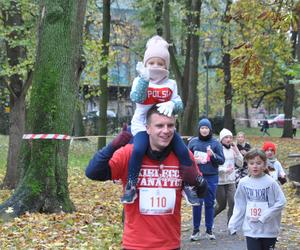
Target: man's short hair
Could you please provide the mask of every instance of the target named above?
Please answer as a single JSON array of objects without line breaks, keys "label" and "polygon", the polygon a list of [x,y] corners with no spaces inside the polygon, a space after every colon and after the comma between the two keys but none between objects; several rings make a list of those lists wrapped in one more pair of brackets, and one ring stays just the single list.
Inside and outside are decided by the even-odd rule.
[{"label": "man's short hair", "polygon": [[[150,117],[154,114],[164,115],[165,114],[161,114],[158,110],[158,108],[156,104],[154,104],[148,111],[146,115],[146,123],[149,124],[150,122]],[[172,116],[173,117],[174,117],[173,113]]]}]

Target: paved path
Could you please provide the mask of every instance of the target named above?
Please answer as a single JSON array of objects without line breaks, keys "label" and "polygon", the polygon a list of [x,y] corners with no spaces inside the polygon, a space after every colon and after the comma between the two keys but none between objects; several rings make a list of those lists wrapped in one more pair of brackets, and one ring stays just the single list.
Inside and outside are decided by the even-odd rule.
[{"label": "paved path", "polygon": [[[210,240],[203,237],[198,241],[190,241],[190,236],[192,232],[192,223],[190,222],[184,223],[182,226],[182,250],[197,250],[201,249],[210,250],[246,250],[246,244],[241,231],[236,235],[229,235],[227,229],[227,224],[226,220],[227,216],[227,211],[224,211],[216,217],[213,230],[217,240]],[[201,234],[204,236],[205,228],[203,223],[201,226]],[[204,223],[203,217],[201,222]]]}]

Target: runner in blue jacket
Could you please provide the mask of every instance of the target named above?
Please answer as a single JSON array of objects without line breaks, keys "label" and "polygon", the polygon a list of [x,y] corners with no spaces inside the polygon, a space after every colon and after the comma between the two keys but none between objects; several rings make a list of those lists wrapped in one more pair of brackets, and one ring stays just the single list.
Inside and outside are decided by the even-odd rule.
[{"label": "runner in blue jacket", "polygon": [[199,121],[199,136],[191,139],[187,147],[193,152],[194,156],[199,168],[202,173],[208,184],[208,190],[205,198],[201,200],[200,205],[198,206],[193,206],[193,233],[190,238],[193,241],[200,240],[200,231],[199,231],[201,219],[201,214],[203,202],[205,203],[205,215],[206,237],[212,240],[216,238],[215,237],[212,231],[213,224],[214,218],[214,203],[216,195],[216,191],[218,183],[218,166],[223,164],[225,159],[224,158],[222,146],[213,136],[211,123],[208,119],[204,118]]}]

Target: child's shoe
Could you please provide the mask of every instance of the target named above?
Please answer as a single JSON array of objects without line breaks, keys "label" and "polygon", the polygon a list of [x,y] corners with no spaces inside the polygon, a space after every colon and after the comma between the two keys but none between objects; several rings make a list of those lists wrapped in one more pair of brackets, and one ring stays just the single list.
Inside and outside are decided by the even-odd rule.
[{"label": "child's shoe", "polygon": [[193,241],[197,241],[201,239],[201,236],[199,230],[194,230],[192,235],[190,236],[190,240]]},{"label": "child's shoe", "polygon": [[128,182],[125,189],[123,197],[121,198],[121,202],[124,204],[130,204],[134,203],[134,202],[137,197],[137,191],[135,185],[133,185],[132,181],[128,181]]},{"label": "child's shoe", "polygon": [[212,231],[208,231],[207,229],[206,234],[206,238],[210,240],[216,240],[216,238],[214,234],[213,235]]},{"label": "child's shoe", "polygon": [[200,200],[197,195],[195,191],[192,186],[190,186],[186,184],[184,184],[182,194],[185,198],[188,204],[193,206],[197,206],[200,205]]}]

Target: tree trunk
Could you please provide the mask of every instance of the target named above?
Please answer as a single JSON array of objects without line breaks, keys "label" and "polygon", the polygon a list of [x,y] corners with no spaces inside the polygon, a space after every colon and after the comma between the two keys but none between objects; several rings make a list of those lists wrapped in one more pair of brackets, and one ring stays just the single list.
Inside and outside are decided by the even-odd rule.
[{"label": "tree trunk", "polygon": [[74,120],[73,132],[72,134],[77,137],[84,136],[85,134],[83,122],[83,117],[80,108],[76,105],[75,109]]},{"label": "tree trunk", "polygon": [[[288,137],[292,138],[293,136],[293,129],[292,122],[293,110],[295,94],[295,89],[293,84],[289,84],[289,78],[285,86],[285,94],[284,109],[285,119],[291,119],[289,120],[285,120],[284,124],[282,137]],[[294,11],[297,17],[297,29],[296,31],[292,31],[291,37],[292,49],[292,57],[297,60],[299,61],[300,57],[300,44],[299,40],[300,24],[300,6],[298,2]]]},{"label": "tree trunk", "polygon": [[[27,90],[23,88],[23,84],[22,76],[18,74],[12,74],[9,78],[10,103],[9,126],[9,146],[8,150],[6,174],[3,181],[2,188],[14,189],[19,181],[20,175],[20,170],[18,167],[18,162],[21,145],[22,136],[25,128],[25,98]],[[23,25],[22,17],[16,1],[11,1],[8,9],[2,12],[4,19],[4,25],[7,30],[12,29],[14,30],[8,35],[8,39],[15,40],[20,39],[22,35],[22,32],[17,32],[15,29]],[[26,56],[25,49],[21,46],[11,46],[8,40],[5,41],[8,61],[10,67],[16,67]],[[28,81],[27,84],[31,84]]]},{"label": "tree trunk", "polygon": [[[181,96],[183,101],[184,107],[186,107],[189,93],[189,85],[187,84],[190,80],[190,76],[191,58],[191,44],[192,24],[192,18],[190,13],[185,20],[183,20],[186,26],[190,29],[185,40],[185,45],[186,43],[185,50],[186,48],[185,60],[182,78],[181,85],[182,92],[182,96]],[[189,0],[185,2],[187,10],[189,10],[192,3],[192,2],[193,1]],[[182,123],[185,123],[184,119],[182,119]]]},{"label": "tree trunk", "polygon": [[[186,26],[188,27],[189,31],[185,40],[185,45],[186,43],[185,50],[185,61],[184,65],[183,74],[181,78],[181,89],[182,91],[181,96],[184,106],[185,107],[186,107],[189,93],[189,85],[187,84],[190,80],[191,54],[191,35],[193,31],[192,30],[192,17],[191,13],[183,20],[183,21]],[[186,9],[190,11],[191,12],[192,10],[191,11],[192,0],[187,0],[185,3]],[[182,123],[185,123],[183,116],[182,117]],[[183,126],[186,127],[186,125]],[[181,132],[184,133],[184,131]]]},{"label": "tree trunk", "polygon": [[226,2],[224,14],[222,17],[222,22],[224,26],[224,29],[221,36],[221,43],[222,51],[224,51],[223,57],[222,59],[224,79],[224,128],[228,129],[235,134],[235,128],[234,123],[232,117],[232,101],[233,97],[231,80],[231,60],[229,50],[230,52],[230,23],[229,23],[231,19],[230,16],[230,12],[232,1],[230,0],[226,0]]},{"label": "tree trunk", "polygon": [[251,127],[250,120],[249,112],[248,103],[247,97],[245,97],[244,101],[245,113],[246,123],[246,127],[249,128]]},{"label": "tree trunk", "polygon": [[226,128],[233,132],[234,132],[234,127],[232,117],[232,89],[231,80],[230,61],[230,55],[229,53],[225,53],[223,56],[223,66],[224,78],[224,82],[225,86],[224,91],[225,104],[224,111],[224,128]]},{"label": "tree trunk", "polygon": [[164,19],[163,17],[164,25],[164,35],[165,39],[172,45],[169,47],[170,57],[170,63],[172,70],[173,74],[174,72],[175,77],[178,87],[178,91],[181,96],[182,99],[184,99],[182,95],[183,95],[182,86],[182,76],[179,65],[176,58],[176,52],[174,44],[172,44],[172,38],[171,35],[170,26],[171,28],[170,21],[170,13],[169,0],[164,0],[163,9],[164,7],[163,13]]},{"label": "tree trunk", "polygon": [[[0,101],[5,105],[1,105],[0,108],[0,134],[8,135],[8,115],[6,112],[6,90],[5,92],[6,86],[4,77],[0,77]],[[0,44],[0,49],[2,49],[2,47]]]},{"label": "tree trunk", "polygon": [[[110,15],[110,0],[103,0],[103,21],[102,42],[102,46],[101,60],[103,65],[100,69],[99,78],[100,76],[100,89],[101,93],[100,98],[100,124],[99,131],[100,135],[107,135],[107,117],[108,95],[108,89],[107,85],[108,73],[108,66],[109,48],[110,24],[111,20]],[[106,145],[106,138],[101,136],[98,140],[98,150]]]},{"label": "tree trunk", "polygon": [[[40,14],[36,64],[34,73],[30,105],[26,129],[31,133],[52,133],[71,134],[76,99],[78,88],[78,82],[81,71],[82,30],[85,10],[86,0],[63,0],[57,1],[45,0],[40,2]],[[7,219],[24,214],[26,212],[43,212],[50,213],[63,211],[68,212],[74,211],[74,206],[69,197],[67,178],[68,174],[67,169],[69,142],[58,140],[34,140],[22,142],[21,164],[24,174],[17,188],[11,197],[0,206],[0,214],[3,219]],[[11,213],[6,212],[9,206]]]},{"label": "tree trunk", "polygon": [[20,174],[21,170],[19,164],[19,156],[20,154],[22,137],[24,133],[25,125],[25,97],[22,93],[21,96],[17,98],[11,98],[11,110],[9,118],[9,144],[7,160],[7,165],[6,174],[3,181],[2,188],[13,189],[17,186],[20,178]]},{"label": "tree trunk", "polygon": [[[184,41],[185,45],[185,60],[183,73],[181,73],[179,65],[175,55],[176,54],[174,45],[169,47],[170,57],[170,63],[178,86],[178,90],[183,102],[184,107],[185,107],[183,116],[181,114],[180,131],[182,135],[192,135],[197,129],[196,123],[197,124],[199,116],[198,93],[197,89],[198,83],[198,68],[199,46],[199,36],[195,34],[200,24],[200,19],[201,1],[186,0],[185,5],[189,13],[187,19],[183,21],[186,26],[190,28]],[[168,42],[172,42],[170,26],[169,0],[164,0],[164,9],[163,13],[164,19],[164,31],[165,37]]]},{"label": "tree trunk", "polygon": [[295,40],[295,46],[293,48],[294,57],[292,58],[296,58],[298,61],[299,63],[300,57],[300,40],[299,42],[300,34],[300,4],[298,1],[296,7],[296,9],[295,10],[297,18],[296,17],[297,23],[297,32],[296,30],[297,34]]},{"label": "tree trunk", "polygon": [[291,84],[287,83],[285,87],[285,95],[284,108],[285,120],[284,124],[282,137],[287,138],[291,138],[293,137],[292,126],[293,107],[294,99],[294,84]]},{"label": "tree trunk", "polygon": [[189,72],[188,91],[188,96],[183,116],[182,131],[183,135],[191,135],[196,134],[197,129],[197,125],[199,117],[199,112],[198,93],[197,89],[198,83],[198,70],[199,48],[199,37],[196,32],[199,28],[200,24],[200,20],[201,0],[192,0],[191,9],[192,16],[191,19],[191,25],[193,28],[191,34],[191,51]]},{"label": "tree trunk", "polygon": [[152,3],[154,4],[154,9],[155,17],[156,31],[157,35],[162,36],[163,34],[163,24],[162,20],[163,14],[163,5],[164,1],[162,0],[156,0]]}]

